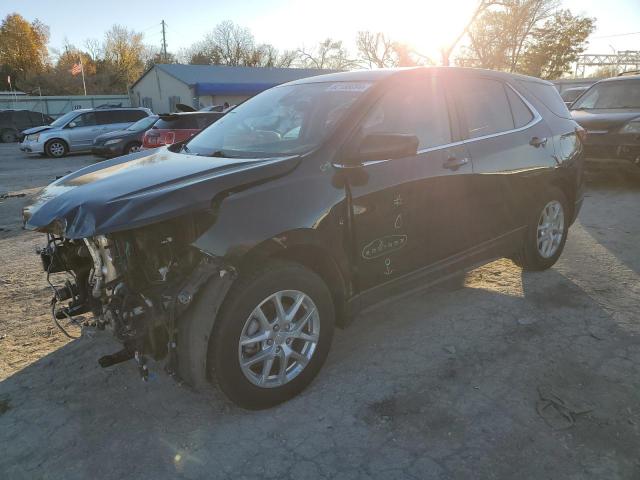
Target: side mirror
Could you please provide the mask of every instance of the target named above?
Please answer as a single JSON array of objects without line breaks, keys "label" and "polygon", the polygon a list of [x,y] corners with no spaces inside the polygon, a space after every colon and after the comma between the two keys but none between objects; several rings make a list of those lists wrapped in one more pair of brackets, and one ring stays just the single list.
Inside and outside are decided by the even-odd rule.
[{"label": "side mirror", "polygon": [[417,155],[419,140],[415,135],[403,134],[391,134],[381,133],[379,134],[372,134],[365,136],[355,150],[350,153],[347,157],[347,163],[352,164],[358,164],[366,161],[394,159]]},{"label": "side mirror", "polygon": [[73,121],[72,121],[67,124],[68,129],[69,128],[74,128],[78,125]]}]

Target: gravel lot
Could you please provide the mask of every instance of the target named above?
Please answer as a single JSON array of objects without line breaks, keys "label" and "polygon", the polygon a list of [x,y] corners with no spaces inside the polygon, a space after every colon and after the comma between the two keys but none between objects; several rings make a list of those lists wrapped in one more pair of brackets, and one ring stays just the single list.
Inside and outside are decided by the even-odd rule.
[{"label": "gravel lot", "polygon": [[0,200],[0,441],[0,479],[292,478],[495,479],[639,479],[640,471],[640,169],[624,163],[589,163],[589,191],[580,218],[571,230],[565,253],[553,270],[526,275],[505,259],[468,273],[463,286],[443,288],[396,299],[360,315],[348,329],[337,332],[327,364],[311,387],[292,401],[268,411],[249,412],[238,409],[214,392],[208,396],[191,392],[158,371],[147,384],[140,382],[132,362],[101,370],[96,358],[119,348],[105,333],[90,334],[70,343],[52,327],[47,310],[48,293],[33,250],[42,236],[20,230],[19,211],[36,189],[60,175],[94,161],[87,155],[58,160],[24,156],[15,145],[0,145],[0,194],[10,193]]}]

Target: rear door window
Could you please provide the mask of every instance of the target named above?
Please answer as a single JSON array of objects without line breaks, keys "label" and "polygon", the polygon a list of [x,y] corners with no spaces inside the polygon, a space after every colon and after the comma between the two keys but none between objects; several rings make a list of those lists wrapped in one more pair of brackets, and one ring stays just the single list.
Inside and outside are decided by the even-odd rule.
[{"label": "rear door window", "polygon": [[96,114],[97,121],[99,125],[106,125],[111,124],[120,123],[120,120],[118,119],[117,112],[113,111],[97,111]]},{"label": "rear door window", "polygon": [[408,82],[394,87],[385,93],[368,113],[362,124],[362,135],[384,133],[417,135],[419,142],[419,150],[447,144],[451,142],[451,134],[450,123],[445,93],[435,79]]},{"label": "rear door window", "polygon": [[503,83],[495,80],[480,78],[466,78],[461,80],[458,93],[456,97],[465,120],[469,138],[476,138],[512,130],[515,125],[505,87]]}]

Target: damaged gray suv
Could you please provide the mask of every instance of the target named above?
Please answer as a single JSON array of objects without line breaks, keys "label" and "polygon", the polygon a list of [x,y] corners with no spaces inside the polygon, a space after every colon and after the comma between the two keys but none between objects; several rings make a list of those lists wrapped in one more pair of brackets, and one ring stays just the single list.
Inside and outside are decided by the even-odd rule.
[{"label": "damaged gray suv", "polygon": [[47,244],[39,253],[54,290],[53,316],[62,327],[84,313],[94,312],[96,328],[110,328],[123,349],[99,360],[103,367],[134,358],[144,379],[153,364],[147,359],[163,360],[167,371],[198,388],[214,382],[236,403],[247,408],[266,408],[287,400],[302,391],[318,373],[329,351],[335,325],[344,327],[362,307],[505,255],[527,270],[544,270],[556,263],[583,199],[581,129],[573,120],[552,84],[535,78],[481,70],[450,68],[420,68],[339,73],[309,78],[274,87],[250,99],[189,140],[155,150],[139,152],[84,168],[52,183],[24,213],[26,227],[47,233]]}]

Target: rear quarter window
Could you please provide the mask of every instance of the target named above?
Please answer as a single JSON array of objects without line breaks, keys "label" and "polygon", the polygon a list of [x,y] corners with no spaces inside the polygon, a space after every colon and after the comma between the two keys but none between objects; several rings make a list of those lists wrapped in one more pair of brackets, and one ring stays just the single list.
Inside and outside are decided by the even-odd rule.
[{"label": "rear quarter window", "polygon": [[559,93],[553,85],[539,82],[528,81],[520,80],[519,83],[539,101],[543,104],[556,116],[563,118],[571,119],[571,115],[567,107]]},{"label": "rear quarter window", "polygon": [[513,116],[514,123],[516,128],[520,128],[528,124],[533,120],[534,116],[531,111],[516,92],[512,88],[508,87],[506,89],[507,95]]}]

